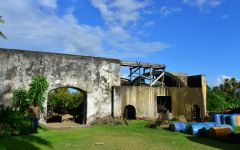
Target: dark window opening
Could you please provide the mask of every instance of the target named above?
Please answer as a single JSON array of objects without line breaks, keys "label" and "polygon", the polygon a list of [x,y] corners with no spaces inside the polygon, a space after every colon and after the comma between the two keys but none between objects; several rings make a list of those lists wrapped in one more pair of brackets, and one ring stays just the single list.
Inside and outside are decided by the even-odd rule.
[{"label": "dark window opening", "polygon": [[124,119],[131,120],[136,119],[136,112],[135,107],[131,105],[127,105],[124,110]]},{"label": "dark window opening", "polygon": [[198,75],[194,76],[189,76],[188,78],[188,82],[187,80],[188,84],[188,87],[202,87],[202,76],[201,75]]},{"label": "dark window opening", "polygon": [[170,87],[175,87],[182,86],[179,84],[177,83],[179,82],[175,81],[177,80],[169,76],[165,75],[164,78],[164,82],[165,86]]},{"label": "dark window opening", "polygon": [[199,120],[200,118],[200,107],[198,105],[194,105],[192,109],[192,119],[195,120]]},{"label": "dark window opening", "polygon": [[157,112],[160,113],[166,113],[168,109],[169,112],[173,111],[172,110],[172,103],[171,96],[157,96]]}]

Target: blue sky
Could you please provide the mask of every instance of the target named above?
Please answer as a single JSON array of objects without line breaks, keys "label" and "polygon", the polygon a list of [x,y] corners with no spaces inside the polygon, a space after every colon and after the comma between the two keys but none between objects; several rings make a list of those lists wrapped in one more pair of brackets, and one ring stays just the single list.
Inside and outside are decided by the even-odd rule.
[{"label": "blue sky", "polygon": [[4,32],[9,40],[0,40],[0,47],[67,53],[117,58],[125,60],[136,61],[141,61],[153,63],[162,63],[167,65],[167,71],[180,72],[184,72],[190,75],[201,74],[206,74],[208,83],[214,85],[221,83],[222,79],[230,77],[236,77],[240,80],[239,63],[238,61],[240,45],[240,1],[234,0],[141,0],[34,0],[0,0],[0,14],[6,22],[0,26],[0,30]]}]

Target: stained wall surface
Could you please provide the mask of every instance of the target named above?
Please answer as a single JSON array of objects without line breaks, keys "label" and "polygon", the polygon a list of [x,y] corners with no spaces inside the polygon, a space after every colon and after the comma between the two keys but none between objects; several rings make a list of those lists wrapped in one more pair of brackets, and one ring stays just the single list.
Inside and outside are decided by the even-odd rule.
[{"label": "stained wall surface", "polygon": [[200,88],[178,87],[170,87],[166,88],[162,87],[156,87],[136,86],[123,86],[119,87],[114,87],[113,110],[113,117],[122,117],[124,112],[124,108],[128,105],[134,106],[136,110],[136,118],[157,118],[157,96],[171,96],[172,110],[173,116],[176,117],[180,115],[184,115],[188,119],[190,120],[192,116],[192,109],[194,105],[198,105],[200,108],[201,118],[204,118],[206,114],[206,93],[204,92],[204,88]]},{"label": "stained wall surface", "polygon": [[167,94],[165,95],[171,96],[172,102],[172,112],[174,116],[184,115],[187,119],[191,119],[192,115],[192,109],[194,105],[198,105],[200,108],[200,114],[201,118],[204,118],[206,114],[206,100],[205,95],[202,88],[195,88],[183,87],[179,88],[175,87],[170,87],[166,89]]},{"label": "stained wall surface", "polygon": [[116,117],[122,117],[124,110],[124,109],[127,105],[131,105],[135,107],[136,111],[136,117],[139,118],[156,118],[157,116],[157,96],[164,96],[165,94],[165,88],[160,87],[156,87],[136,86],[122,86],[120,87],[114,87],[113,93],[114,97],[113,100],[113,116]]},{"label": "stained wall surface", "polygon": [[19,88],[29,88],[29,83],[31,82],[31,78],[36,75],[42,75],[46,77],[50,85],[48,91],[61,87],[72,87],[77,88],[83,90],[87,92],[87,122],[91,122],[97,118],[99,118],[111,115],[112,108],[112,86],[120,86],[120,60],[94,57],[61,54],[53,53],[41,52],[6,49],[0,49],[0,104],[7,105],[11,105],[12,93],[15,90]]}]

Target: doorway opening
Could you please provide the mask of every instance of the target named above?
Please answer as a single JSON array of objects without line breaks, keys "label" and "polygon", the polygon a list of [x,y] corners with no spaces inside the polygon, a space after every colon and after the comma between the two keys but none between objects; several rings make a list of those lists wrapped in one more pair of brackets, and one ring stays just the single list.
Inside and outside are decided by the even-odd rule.
[{"label": "doorway opening", "polygon": [[71,87],[63,87],[52,90],[48,93],[47,110],[47,123],[63,123],[66,125],[72,126],[74,124],[86,124],[87,108],[87,93],[84,91],[80,89]]},{"label": "doorway opening", "polygon": [[200,118],[200,107],[199,106],[195,104],[194,106],[193,104],[192,111],[192,119],[195,120],[199,120]]},{"label": "doorway opening", "polygon": [[172,112],[172,103],[171,96],[157,96],[157,112],[160,113],[166,113],[167,111]]},{"label": "doorway opening", "polygon": [[135,107],[131,105],[127,105],[124,110],[124,114],[123,115],[124,119],[131,120],[137,119],[136,118],[136,111]]}]

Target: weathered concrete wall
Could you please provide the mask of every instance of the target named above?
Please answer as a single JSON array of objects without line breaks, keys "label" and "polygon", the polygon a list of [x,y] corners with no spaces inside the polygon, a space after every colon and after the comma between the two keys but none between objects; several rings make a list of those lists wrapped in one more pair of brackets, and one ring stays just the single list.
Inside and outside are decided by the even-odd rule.
[{"label": "weathered concrete wall", "polygon": [[157,87],[136,86],[135,86],[123,86],[119,87],[114,87],[113,93],[114,91],[113,108],[114,108],[113,112],[113,116],[116,117],[122,117],[124,110],[125,106],[130,105],[134,106],[136,110],[136,117],[139,118],[156,118],[157,116],[157,96],[164,96],[165,94],[165,88]]},{"label": "weathered concrete wall", "polygon": [[204,93],[204,89],[202,88],[177,87],[171,87],[167,88],[157,87],[135,86],[123,86],[119,87],[114,87],[113,94],[114,95],[113,102],[113,117],[122,117],[124,109],[127,105],[133,105],[136,110],[136,118],[157,118],[157,96],[171,96],[172,104],[172,111],[174,118],[180,115],[184,115],[187,119],[191,119],[192,113],[192,108],[196,103],[200,108],[201,118],[204,118],[206,114],[206,93]]},{"label": "weathered concrete wall", "polygon": [[61,87],[73,87],[81,89],[87,92],[87,122],[90,122],[95,119],[111,115],[111,96],[112,86],[120,86],[120,61],[115,59],[111,59],[92,57],[71,55],[51,53],[39,52],[16,50],[4,49],[0,49],[0,104],[9,105],[11,104],[12,91],[18,88],[28,88],[29,83],[31,82],[31,78],[36,75],[42,75],[46,77],[50,85],[48,91]]},{"label": "weathered concrete wall", "polygon": [[172,102],[172,110],[173,116],[175,116],[184,115],[187,119],[191,119],[192,113],[192,108],[195,104],[199,106],[200,108],[201,118],[204,118],[206,113],[206,99],[204,98],[205,96],[202,88],[193,88],[183,87],[179,88],[175,87],[170,87],[166,89],[166,92],[168,96],[171,96]]}]

